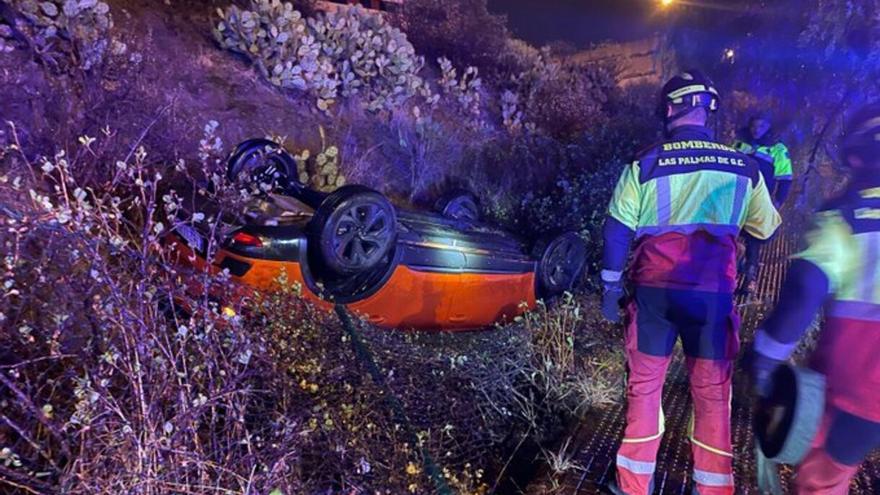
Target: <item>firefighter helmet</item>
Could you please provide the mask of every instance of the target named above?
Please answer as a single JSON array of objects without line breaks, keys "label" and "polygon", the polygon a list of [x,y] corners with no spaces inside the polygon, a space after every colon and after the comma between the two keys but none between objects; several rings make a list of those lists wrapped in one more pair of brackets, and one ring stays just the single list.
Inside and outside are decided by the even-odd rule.
[{"label": "firefighter helmet", "polygon": [[[696,108],[704,108],[711,112],[718,110],[720,99],[719,94],[711,80],[699,70],[689,70],[680,73],[669,80],[662,88],[661,105],[663,115],[669,121],[676,120]],[[673,110],[672,115],[667,116],[666,106],[671,106]]]}]

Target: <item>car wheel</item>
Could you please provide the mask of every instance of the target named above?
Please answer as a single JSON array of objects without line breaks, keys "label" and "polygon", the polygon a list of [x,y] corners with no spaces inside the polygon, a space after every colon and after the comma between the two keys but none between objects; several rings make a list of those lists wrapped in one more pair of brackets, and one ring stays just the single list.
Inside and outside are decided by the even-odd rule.
[{"label": "car wheel", "polygon": [[321,261],[324,266],[337,275],[350,275],[374,269],[383,263],[394,246],[397,236],[397,224],[396,211],[389,201],[380,193],[362,186],[351,185],[341,187],[329,195],[320,205],[311,221],[314,245],[318,249]]},{"label": "car wheel", "polygon": [[475,222],[480,221],[480,211],[479,202],[475,195],[469,192],[459,190],[445,196],[437,203],[437,209],[444,217],[455,220],[461,220]]},{"label": "car wheel", "polygon": [[568,232],[551,239],[547,242],[540,243],[536,251],[538,256],[537,277],[540,296],[554,296],[574,289],[582,278],[586,264],[587,245],[577,233]]},{"label": "car wheel", "polygon": [[296,163],[292,156],[278,144],[266,139],[250,139],[239,144],[230,155],[227,161],[227,179],[231,182],[247,188],[267,192],[284,190],[292,186],[299,185]]}]

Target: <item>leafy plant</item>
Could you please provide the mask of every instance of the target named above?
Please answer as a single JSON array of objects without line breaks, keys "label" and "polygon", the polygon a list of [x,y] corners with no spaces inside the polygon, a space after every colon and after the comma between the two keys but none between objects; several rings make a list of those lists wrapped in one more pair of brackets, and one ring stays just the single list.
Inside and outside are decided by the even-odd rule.
[{"label": "leafy plant", "polygon": [[442,57],[437,60],[442,74],[438,83],[442,94],[453,99],[462,113],[468,118],[472,125],[478,126],[484,124],[481,113],[481,93],[482,82],[477,68],[472,66],[467,67],[459,79],[457,75],[457,71],[449,59]]},{"label": "leafy plant", "polygon": [[511,90],[505,90],[502,94],[501,99],[502,121],[505,128],[510,134],[518,134],[526,126],[523,121],[523,113],[520,107],[519,95]]},{"label": "leafy plant", "polygon": [[321,45],[322,54],[331,60],[340,78],[342,96],[349,97],[360,95],[366,102],[367,109],[372,111],[393,109],[423,91],[424,82],[418,74],[424,64],[424,59],[416,55],[415,50],[404,33],[389,24],[384,16],[370,13],[358,7],[315,16],[308,21],[316,41]]},{"label": "leafy plant", "polygon": [[310,150],[305,149],[294,155],[297,166],[298,178],[301,183],[306,184],[316,190],[329,192],[345,185],[347,181],[340,169],[340,159],[338,146],[332,145],[327,147],[324,127],[318,127],[321,138],[322,148],[313,158]]},{"label": "leafy plant", "polygon": [[495,78],[506,52],[508,36],[504,17],[492,14],[488,11],[487,0],[461,0],[453,2],[441,0],[406,0],[395,19],[419,52],[433,60],[442,57],[450,59],[454,65],[462,67],[474,66]]},{"label": "leafy plant", "polygon": [[424,92],[424,82],[418,74],[424,63],[402,32],[392,26],[380,15],[368,13],[362,9],[346,9],[331,13],[318,13],[307,19],[289,3],[278,0],[253,0],[249,9],[242,9],[234,5],[217,11],[221,19],[214,31],[217,41],[224,47],[242,54],[249,58],[267,80],[279,87],[298,90],[314,95],[319,109],[326,111],[340,96],[348,98],[359,96],[369,111],[389,110]]},{"label": "leafy plant", "polygon": [[289,3],[276,0],[258,0],[251,3],[249,10],[232,5],[226,9],[217,9],[221,19],[214,31],[215,38],[225,48],[241,53],[250,59],[263,77],[273,84],[286,89],[294,89],[314,94],[317,98],[319,108],[326,109],[335,101],[340,81],[332,61],[322,54],[322,46],[315,38],[307,20]]},{"label": "leafy plant", "polygon": [[0,23],[0,54],[5,53],[9,53],[15,49],[15,45],[13,41],[13,33],[12,29],[9,25],[4,23]]},{"label": "leafy plant", "polygon": [[109,4],[102,1],[94,0],[12,0],[12,5],[31,23],[33,30],[32,42],[38,52],[47,55],[55,49],[53,45],[65,45],[70,42],[79,65],[85,70],[90,70],[102,62],[111,43],[109,32],[113,25]]},{"label": "leafy plant", "polygon": [[595,127],[604,117],[603,108],[616,88],[616,84],[610,72],[600,65],[580,66],[569,65],[552,56],[548,50],[542,50],[533,65],[515,77],[515,89],[522,104],[526,120],[535,124],[537,128],[553,136],[565,138],[575,137],[587,130],[591,124]]}]

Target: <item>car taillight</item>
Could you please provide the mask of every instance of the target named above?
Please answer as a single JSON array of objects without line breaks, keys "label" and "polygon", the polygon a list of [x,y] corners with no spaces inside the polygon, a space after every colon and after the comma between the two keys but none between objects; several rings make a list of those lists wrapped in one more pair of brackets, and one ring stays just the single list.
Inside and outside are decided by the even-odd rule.
[{"label": "car taillight", "polygon": [[232,238],[233,243],[245,246],[254,247],[262,247],[262,243],[261,239],[257,236],[244,232],[237,232]]}]

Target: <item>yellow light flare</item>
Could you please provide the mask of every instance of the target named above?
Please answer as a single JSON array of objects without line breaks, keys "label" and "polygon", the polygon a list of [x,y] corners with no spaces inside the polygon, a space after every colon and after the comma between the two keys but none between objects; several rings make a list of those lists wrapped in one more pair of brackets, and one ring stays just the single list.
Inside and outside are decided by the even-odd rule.
[{"label": "yellow light flare", "polygon": [[674,0],[660,0],[660,3],[662,7],[667,8],[665,7],[669,7],[676,1]]}]

